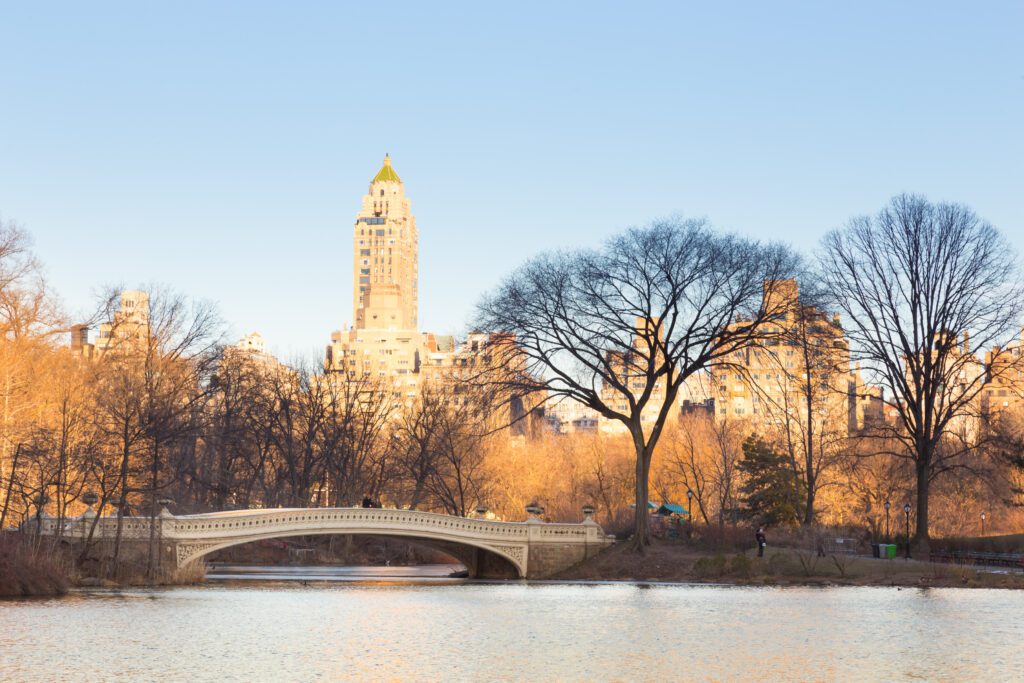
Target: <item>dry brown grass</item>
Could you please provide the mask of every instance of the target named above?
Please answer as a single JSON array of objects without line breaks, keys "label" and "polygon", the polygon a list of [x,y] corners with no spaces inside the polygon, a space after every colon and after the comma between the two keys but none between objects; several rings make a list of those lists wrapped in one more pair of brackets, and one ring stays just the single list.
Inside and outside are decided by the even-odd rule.
[{"label": "dry brown grass", "polygon": [[30,539],[8,532],[0,534],[0,597],[20,597],[60,595],[66,593],[69,583],[67,572],[60,559],[56,554],[34,546]]},{"label": "dry brown grass", "polygon": [[[194,585],[202,582],[205,578],[207,568],[205,563],[200,561],[194,562],[184,567],[170,567],[158,568],[152,576],[147,575],[146,564],[127,561],[119,563],[113,572],[104,576],[112,576],[113,580],[99,580],[98,585],[143,586],[157,586]],[[91,581],[87,583],[82,581],[82,585],[96,585]]]},{"label": "dry brown grass", "polygon": [[558,574],[554,578],[568,580],[639,580],[693,582],[709,581],[740,584],[795,585],[853,585],[1012,588],[1024,589],[1024,573],[1005,574],[977,571],[971,568],[901,559],[883,560],[860,556],[828,555],[821,557],[810,551],[783,548],[769,549],[764,558],[758,558],[755,551],[720,553],[699,550],[685,544],[668,541],[657,541],[642,555],[631,552],[625,543],[618,543],[589,560]]},{"label": "dry brown grass", "polygon": [[185,566],[171,569],[162,570],[158,583],[162,585],[193,585],[198,584],[204,581],[206,575],[207,567],[205,563],[201,561],[195,561]]}]

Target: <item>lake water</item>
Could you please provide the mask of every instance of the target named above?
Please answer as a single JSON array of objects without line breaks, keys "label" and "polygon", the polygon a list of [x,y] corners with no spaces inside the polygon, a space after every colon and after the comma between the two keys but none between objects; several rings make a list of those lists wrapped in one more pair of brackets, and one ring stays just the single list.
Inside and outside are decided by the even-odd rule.
[{"label": "lake water", "polygon": [[330,681],[335,680],[400,681],[549,681],[860,680],[1001,681],[1024,679],[1024,593],[992,590],[860,588],[758,588],[687,585],[647,586],[624,584],[471,583],[396,583],[386,575],[379,583],[229,583],[190,588],[78,592],[61,599],[0,602],[0,679],[7,681]]}]

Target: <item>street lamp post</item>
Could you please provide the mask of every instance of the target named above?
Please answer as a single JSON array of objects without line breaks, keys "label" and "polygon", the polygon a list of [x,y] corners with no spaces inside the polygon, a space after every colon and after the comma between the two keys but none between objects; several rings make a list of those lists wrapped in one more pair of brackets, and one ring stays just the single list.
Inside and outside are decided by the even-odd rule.
[{"label": "street lamp post", "polygon": [[982,528],[982,536],[985,536],[985,528],[986,516],[986,512],[982,512],[980,516],[981,516]]},{"label": "street lamp post", "polygon": [[911,556],[910,549],[910,521],[909,523],[911,507],[909,503],[906,503],[903,508],[906,516],[906,548],[905,557],[909,560]]},{"label": "street lamp post", "polygon": [[887,544],[890,540],[890,510],[891,504],[889,500],[885,500],[884,507],[886,515],[886,533],[885,535]]}]

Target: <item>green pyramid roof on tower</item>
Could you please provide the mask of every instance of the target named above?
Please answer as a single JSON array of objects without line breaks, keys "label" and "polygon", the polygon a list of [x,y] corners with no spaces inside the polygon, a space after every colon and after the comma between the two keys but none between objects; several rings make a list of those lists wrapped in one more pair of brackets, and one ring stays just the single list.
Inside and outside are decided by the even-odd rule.
[{"label": "green pyramid roof on tower", "polygon": [[383,165],[371,182],[392,182],[401,183],[400,178],[391,165],[389,154],[385,156]]}]

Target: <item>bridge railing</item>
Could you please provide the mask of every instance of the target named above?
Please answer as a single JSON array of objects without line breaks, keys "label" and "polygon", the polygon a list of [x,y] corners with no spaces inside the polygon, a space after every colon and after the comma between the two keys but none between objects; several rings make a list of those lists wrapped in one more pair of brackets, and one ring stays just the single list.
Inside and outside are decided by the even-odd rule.
[{"label": "bridge railing", "polygon": [[[96,520],[96,516],[88,514],[76,517],[65,517],[59,526],[57,518],[43,514],[38,521],[34,519],[28,520],[21,526],[24,531],[33,533],[37,532],[45,536],[62,536],[72,539],[88,538],[91,529],[94,538],[101,539],[115,536],[118,524],[116,516],[102,517]],[[149,537],[150,519],[146,517],[133,517],[125,516],[122,521],[122,536],[126,538]],[[160,520],[158,517],[158,529]]]}]

